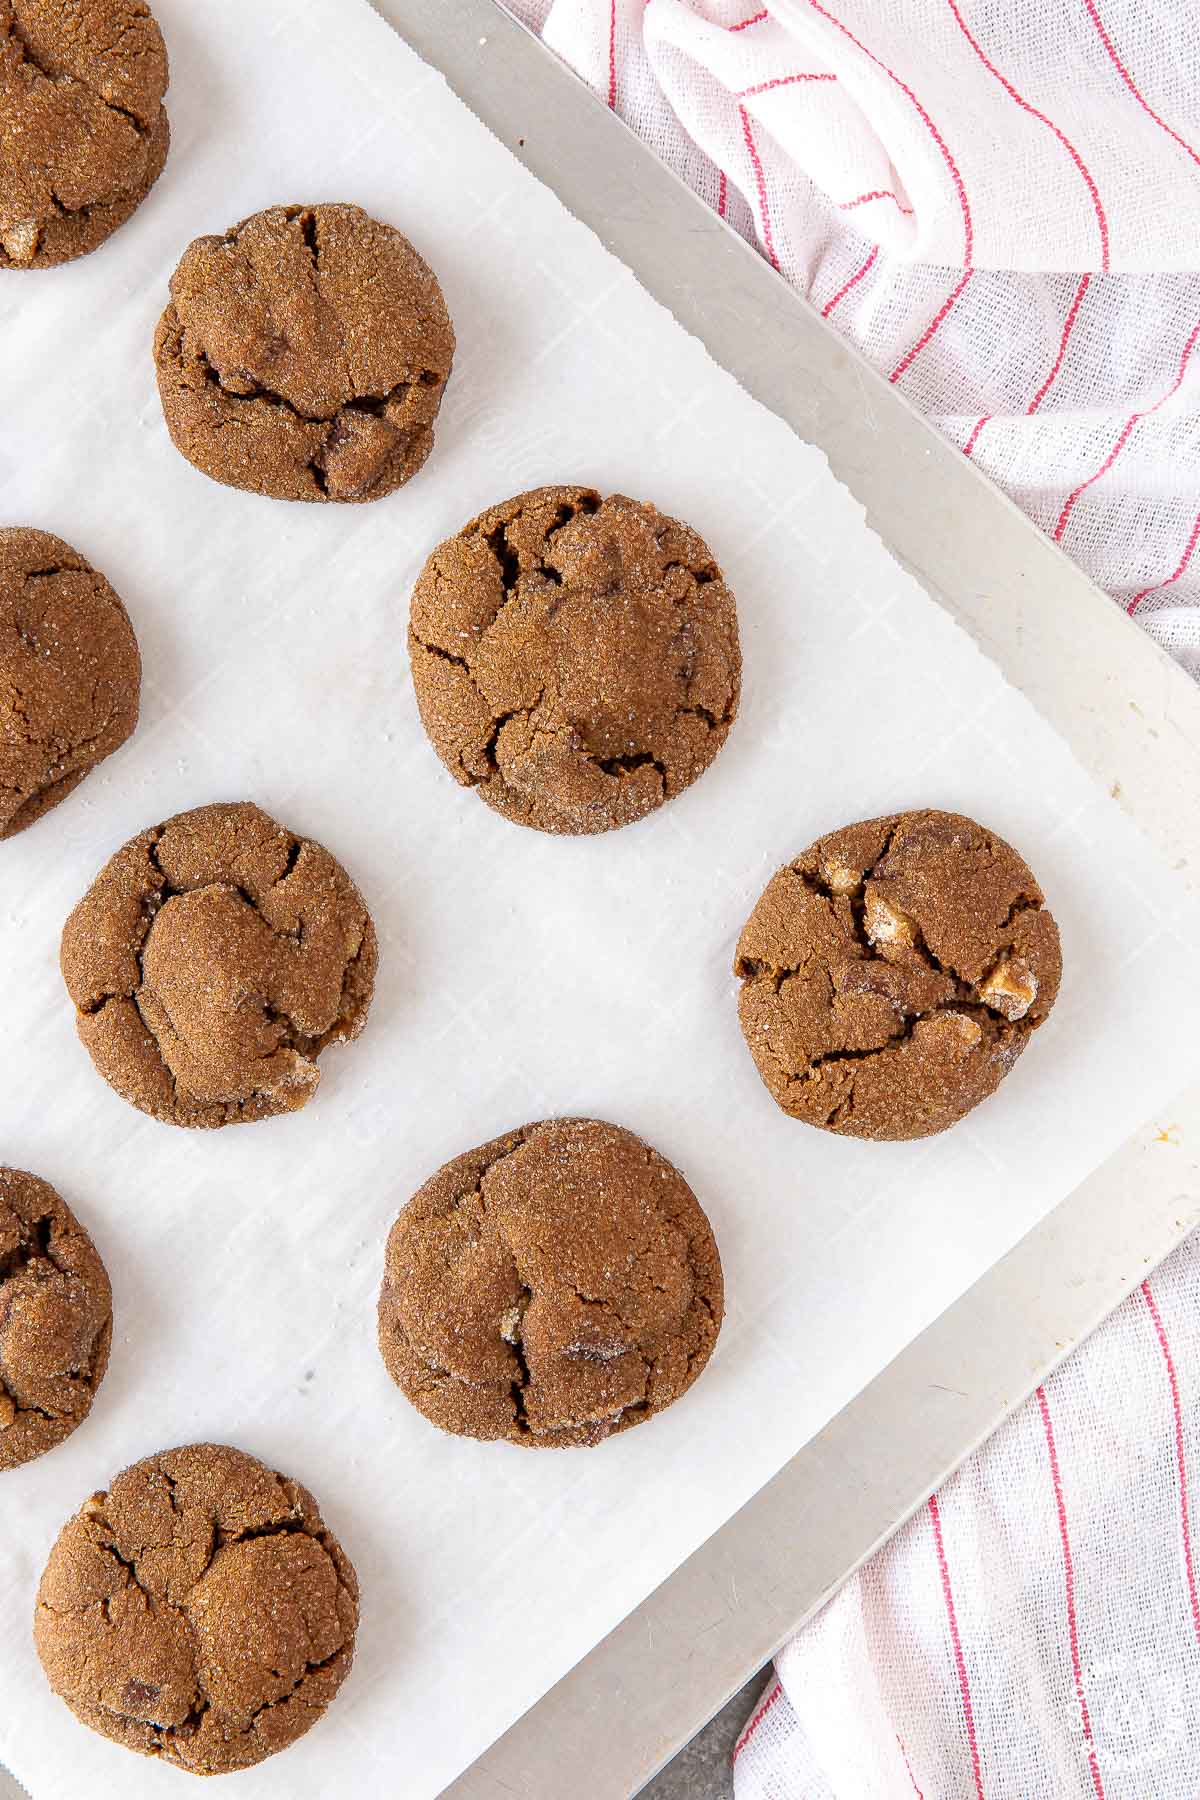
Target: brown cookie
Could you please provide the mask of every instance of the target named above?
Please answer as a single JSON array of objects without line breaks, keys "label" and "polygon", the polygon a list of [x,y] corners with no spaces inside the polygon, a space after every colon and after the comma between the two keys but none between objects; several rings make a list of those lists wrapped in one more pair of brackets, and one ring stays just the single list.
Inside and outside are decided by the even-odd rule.
[{"label": "brown cookie", "polygon": [[535,1446],[589,1446],[643,1421],[678,1399],[699,1375],[715,1346],[723,1315],[723,1281],[718,1251],[708,1220],[681,1174],[651,1147],[618,1126],[587,1119],[556,1119],[524,1127],[454,1159],[437,1172],[402,1210],[389,1235],[379,1305],[379,1343],[387,1370],[414,1406],[444,1431]]},{"label": "brown cookie", "polygon": [[709,549],[695,532],[647,504],[578,487],[546,487],[522,494],[480,515],[432,553],[417,583],[411,603],[409,646],[419,714],[437,753],[456,779],[509,819],[547,832],[578,834],[605,831],[641,818],[695,781],[717,755],[737,712],[741,665],[735,602]]},{"label": "brown cookie", "polygon": [[132,839],[109,860],[65,924],[59,953],[64,979],[77,1008],[77,1030],[98,1071],[123,1098],[162,1121],[183,1126],[216,1127],[300,1109],[320,1081],[316,1059],[328,1045],[357,1038],[368,1014],[377,960],[376,933],[359,893],[341,865],[321,846],[292,834],[251,803],[211,805],[180,814]]},{"label": "brown cookie", "polygon": [[168,83],[167,56],[159,28],[143,0],[89,0],[88,5],[64,4],[62,0],[0,0],[0,269],[48,267],[91,252],[134,212],[161,172],[168,150],[169,128],[162,102]]},{"label": "brown cookie", "polygon": [[136,636],[123,604],[105,578],[63,540],[35,529],[0,527],[0,839],[17,833],[69,795],[90,771],[131,736],[138,719],[141,668]]},{"label": "brown cookie", "polygon": [[200,1443],[149,1456],[118,1475],[107,1492],[94,1493],[60,1532],[41,1578],[34,1618],[36,1648],[51,1687],[85,1725],[125,1746],[200,1776],[248,1768],[292,1743],[313,1725],[334,1698],[352,1663],[358,1616],[358,1582],[353,1568],[307,1490],[239,1449]]},{"label": "brown cookie", "polygon": [[289,500],[364,502],[389,494],[418,472],[433,446],[433,429],[456,344],[441,289],[432,271],[402,234],[353,205],[276,206],[247,218],[224,235],[197,238],[185,252],[170,282],[171,300],[156,329],[154,353],[165,421],[174,444],[199,470],[226,485]]},{"label": "brown cookie", "polygon": [[32,1461],[70,1435],[87,1415],[108,1364],[112,1326],[112,1295],[107,1273],[92,1240],[53,1188],[35,1176],[18,1170],[0,1167],[0,1471]]},{"label": "brown cookie", "polygon": [[874,1139],[910,1139],[931,1135],[953,1124],[994,1091],[1053,1006],[1061,975],[1060,934],[1026,863],[1006,842],[966,817],[928,809],[858,823],[822,837],[772,878],[742,931],[735,957],[741,1026],[763,1082],[789,1115],[841,1134]]}]

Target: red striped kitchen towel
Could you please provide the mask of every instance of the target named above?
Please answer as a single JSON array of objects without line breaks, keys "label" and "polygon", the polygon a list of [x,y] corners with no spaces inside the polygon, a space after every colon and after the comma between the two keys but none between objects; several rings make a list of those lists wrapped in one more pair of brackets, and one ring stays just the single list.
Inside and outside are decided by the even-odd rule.
[{"label": "red striped kitchen towel", "polygon": [[510,8],[542,35],[699,192],[734,225],[1152,635],[1200,677],[1200,39],[1198,0],[776,0],[756,8],[751,0],[509,0]]},{"label": "red striped kitchen towel", "polygon": [[1197,1800],[1200,1783],[1200,1239],[1193,1237],[1149,1278],[785,1649],[734,1751],[735,1800],[1063,1800]]}]

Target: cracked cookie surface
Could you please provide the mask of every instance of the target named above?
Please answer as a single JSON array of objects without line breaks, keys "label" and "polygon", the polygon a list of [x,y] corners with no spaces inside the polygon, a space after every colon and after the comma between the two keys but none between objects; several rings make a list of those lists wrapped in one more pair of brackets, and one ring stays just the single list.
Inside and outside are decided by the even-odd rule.
[{"label": "cracked cookie surface", "polygon": [[350,204],[273,207],[242,221],[223,236],[200,237],[187,248],[170,281],[171,300],[156,328],[154,354],[164,417],[175,447],[206,475],[227,485],[282,499],[319,502],[367,502],[392,492],[418,472],[433,446],[433,428],[454,354],[454,334],[439,282],[404,236]]},{"label": "cracked cookie surface", "polygon": [[84,1724],[125,1746],[199,1775],[214,1775],[251,1766],[292,1743],[320,1718],[351,1668],[358,1617],[358,1584],[353,1568],[307,1490],[237,1448],[200,1443],[162,1452],[123,1470],[107,1491],[93,1494],[59,1533],[39,1585],[34,1622],[36,1647],[50,1685]]},{"label": "cracked cookie surface", "polygon": [[679,1171],[631,1132],[596,1120],[556,1119],[518,1129],[446,1163],[401,1210],[388,1238],[378,1312],[380,1350],[387,1369],[410,1402],[446,1432],[531,1446],[591,1446],[658,1413],[684,1393],[701,1372],[715,1345],[724,1312],[720,1257],[706,1215]]},{"label": "cracked cookie surface", "polygon": [[605,831],[638,820],[690,785],[712,763],[734,720],[739,699],[741,664],[735,602],[709,549],[691,528],[620,494],[605,499],[587,487],[533,489],[483,513],[431,554],[413,592],[408,644],[420,719],[448,771],[507,818],[547,832],[577,834]]},{"label": "cracked cookie surface", "polygon": [[71,547],[55,536],[26,527],[0,527],[0,839],[16,834],[66,798],[87,774],[131,736],[138,719],[141,664],[135,633],[123,604],[104,577]]},{"label": "cracked cookie surface", "polygon": [[325,848],[291,833],[251,803],[215,804],[178,815],[132,839],[110,859],[65,923],[59,954],[64,980],[77,1009],[77,1030],[99,1073],[129,1102],[160,1120],[181,1126],[214,1127],[268,1117],[303,1107],[318,1085],[317,1057],[328,1045],[357,1038],[368,1014],[377,960],[376,934],[361,897],[344,869]]},{"label": "cracked cookie surface", "polygon": [[106,1269],[90,1237],[54,1189],[34,1175],[16,1169],[0,1168],[0,1471],[24,1465],[67,1438],[86,1417],[107,1367],[112,1333],[112,1295]]},{"label": "cracked cookie surface", "polygon": [[735,957],[741,1027],[763,1081],[784,1111],[808,1123],[848,1135],[876,1139],[913,1139],[943,1131],[994,1091],[1053,1006],[1061,976],[1059,932],[1030,869],[1009,843],[963,816],[928,809],[858,823],[822,837],[772,878],[742,931]]},{"label": "cracked cookie surface", "polygon": [[57,265],[94,250],[135,211],[161,172],[169,145],[169,128],[162,102],[168,83],[167,56],[159,28],[142,0],[91,0],[85,5],[64,5],[61,0],[0,0],[0,269],[27,269]]}]

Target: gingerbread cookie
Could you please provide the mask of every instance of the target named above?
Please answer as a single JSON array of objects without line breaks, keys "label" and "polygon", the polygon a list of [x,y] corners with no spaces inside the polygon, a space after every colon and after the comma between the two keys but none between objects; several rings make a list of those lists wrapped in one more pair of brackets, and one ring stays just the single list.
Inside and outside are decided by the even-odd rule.
[{"label": "gingerbread cookie", "polygon": [[307,1490],[236,1448],[200,1443],[151,1456],[120,1473],[107,1492],[94,1493],[59,1533],[39,1585],[34,1623],[36,1649],[51,1687],[85,1725],[124,1746],[202,1776],[247,1768],[291,1744],[319,1720],[350,1670],[358,1618],[358,1584],[353,1568]]},{"label": "gingerbread cookie", "polygon": [[221,237],[201,237],[188,246],[170,282],[171,300],[156,329],[154,352],[164,415],[173,443],[198,469],[223,484],[290,500],[363,502],[380,498],[407,482],[426,461],[456,341],[438,280],[405,237],[353,205],[276,206],[249,217]]},{"label": "gingerbread cookie", "polygon": [[138,720],[141,667],[136,637],[123,604],[104,577],[65,542],[49,534],[28,528],[0,527],[0,839],[17,833],[69,795],[88,773],[130,737]]},{"label": "gingerbread cookie", "polygon": [[91,252],[134,212],[161,172],[168,150],[169,128],[162,102],[168,83],[167,56],[159,28],[143,0],[90,0],[86,6],[55,0],[0,0],[0,269],[44,268]]},{"label": "gingerbread cookie", "polygon": [[592,1120],[559,1119],[524,1127],[454,1159],[437,1172],[402,1210],[389,1235],[379,1307],[379,1342],[387,1370],[415,1407],[446,1432],[535,1446],[588,1446],[645,1421],[680,1397],[700,1374],[715,1344],[723,1316],[723,1282],[718,1250],[706,1216],[681,1174],[649,1145],[617,1126]]},{"label": "gingerbread cookie", "polygon": [[742,931],[735,958],[741,1027],[762,1079],[781,1107],[793,1117],[841,1134],[873,1139],[913,1139],[946,1129],[994,1091],[1052,1008],[1062,972],[1058,929],[1031,871],[1010,844],[966,817],[929,809],[854,824],[823,837],[772,878]]},{"label": "gingerbread cookie", "polygon": [[112,1327],[112,1298],[108,1275],[90,1237],[52,1187],[35,1176],[16,1169],[0,1168],[0,1471],[26,1464],[68,1437],[87,1416],[108,1364]]},{"label": "gingerbread cookie", "polygon": [[328,1045],[353,1040],[363,1028],[372,995],[377,958],[376,935],[363,901],[343,867],[321,846],[295,836],[251,803],[210,805],[181,814],[135,837],[111,858],[66,922],[61,943],[62,974],[77,1009],[77,1029],[99,1072],[126,1100],[160,1120],[182,1126],[215,1127],[297,1110],[311,1097],[319,1081],[317,1058]]},{"label": "gingerbread cookie", "polygon": [[409,647],[419,713],[434,747],[451,774],[509,819],[552,833],[595,833],[636,821],[690,785],[712,763],[736,716],[741,666],[735,602],[711,553],[696,532],[645,504],[579,487],[546,487],[522,494],[482,514],[432,552],[412,595]]}]

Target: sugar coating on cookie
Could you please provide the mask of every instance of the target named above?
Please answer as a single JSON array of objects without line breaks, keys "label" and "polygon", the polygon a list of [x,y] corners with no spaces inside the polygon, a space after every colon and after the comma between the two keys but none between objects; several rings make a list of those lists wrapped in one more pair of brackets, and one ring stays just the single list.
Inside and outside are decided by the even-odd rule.
[{"label": "sugar coating on cookie", "polygon": [[162,102],[168,83],[167,56],[161,33],[148,7],[139,0],[90,0],[86,6],[55,0],[0,0],[0,270],[40,268],[62,263],[92,251],[134,212],[161,172],[169,145],[169,128]]},{"label": "sugar coating on cookie", "polygon": [[112,1327],[112,1295],[106,1269],[89,1235],[53,1188],[29,1172],[0,1167],[0,1471],[26,1464],[68,1437],[88,1414],[108,1364]]},{"label": "sugar coating on cookie", "polygon": [[695,531],[644,503],[579,487],[546,487],[517,496],[472,520],[431,554],[412,595],[409,646],[417,703],[426,732],[450,773],[509,819],[550,833],[603,832],[641,818],[698,779],[722,746],[738,710],[741,665],[735,601],[710,551]]},{"label": "sugar coating on cookie", "polygon": [[91,770],[130,737],[138,720],[141,665],[135,633],[123,604],[105,578],[67,544],[55,536],[28,528],[0,527],[0,839],[16,834],[66,798]]},{"label": "sugar coating on cookie", "polygon": [[357,1038],[368,1014],[377,960],[377,937],[361,897],[347,873],[326,849],[287,830],[251,803],[209,805],[178,815],[132,839],[110,859],[65,923],[59,952],[63,976],[77,1010],[77,1031],[98,1070],[123,1098],[160,1120],[182,1126],[216,1127],[298,1110],[311,1097],[319,1081],[317,1058],[328,1045]]},{"label": "sugar coating on cookie", "polygon": [[1002,839],[965,816],[925,809],[859,823],[823,836],[771,879],[741,933],[735,959],[741,1028],[763,1081],[784,1111],[808,1123],[842,1134],[873,1139],[912,1139],[943,1131],[993,1092],[1053,1006],[1062,972],[1058,929],[1027,863]]},{"label": "sugar coating on cookie", "polygon": [[414,1406],[446,1432],[531,1446],[590,1446],[658,1414],[686,1391],[703,1369],[717,1340],[723,1314],[723,1281],[717,1246],[705,1214],[679,1171],[631,1132],[596,1120],[560,1119],[523,1127],[454,1159],[439,1170],[402,1210],[389,1235],[378,1312],[379,1344],[387,1370]]},{"label": "sugar coating on cookie", "polygon": [[40,1580],[34,1619],[36,1648],[51,1688],[86,1726],[123,1745],[200,1776],[247,1768],[291,1744],[319,1720],[351,1668],[358,1617],[358,1585],[354,1569],[305,1488],[236,1448],[197,1443],[150,1456],[119,1474],[106,1492],[95,1492],[61,1530]]},{"label": "sugar coating on cookie", "polygon": [[366,502],[389,494],[411,478],[426,460],[456,343],[440,286],[433,272],[400,232],[351,205],[275,206],[244,220],[221,237],[201,237],[188,246],[170,281],[171,300],[156,329],[154,353],[164,417],[173,443],[195,466],[218,482],[277,498],[318,502]]}]

